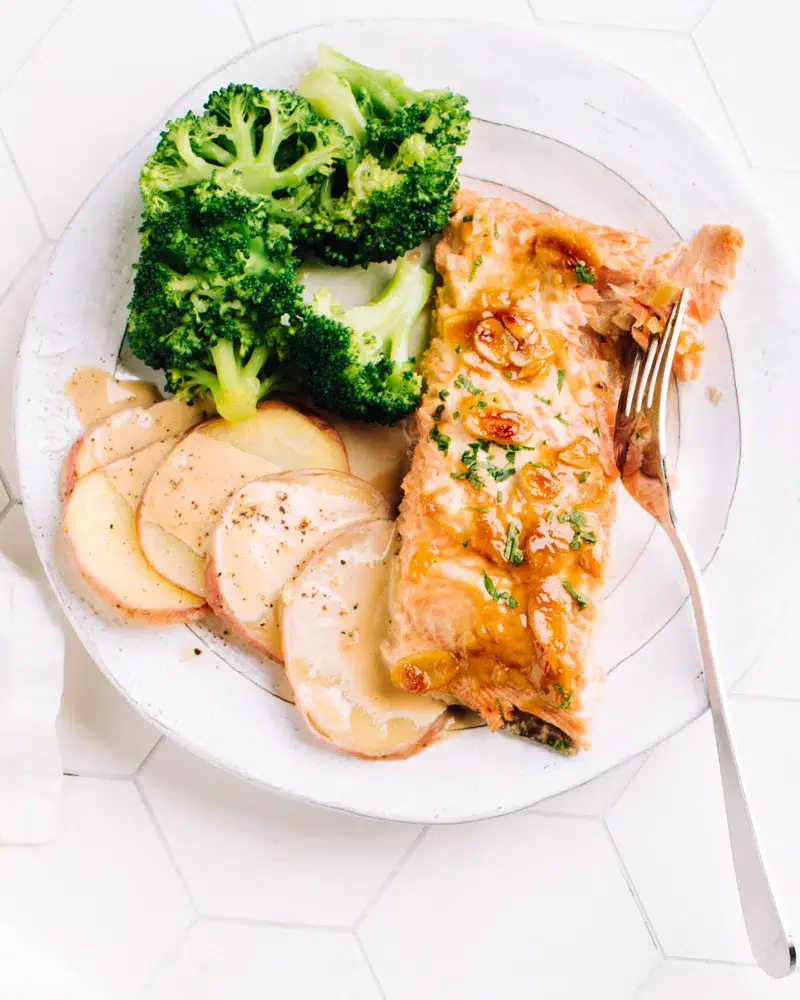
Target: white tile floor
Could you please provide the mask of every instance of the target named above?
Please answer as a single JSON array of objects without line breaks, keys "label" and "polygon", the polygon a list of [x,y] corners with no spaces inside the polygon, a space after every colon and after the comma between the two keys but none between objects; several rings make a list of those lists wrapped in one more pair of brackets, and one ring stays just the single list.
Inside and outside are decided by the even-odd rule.
[{"label": "white tile floor", "polygon": [[[800,996],[800,981],[772,984],[753,967],[738,909],[708,720],[700,721],[648,755],[523,815],[459,828],[423,830],[331,814],[256,790],[170,746],[132,712],[73,639],[69,648],[60,736],[67,773],[64,824],[60,838],[43,848],[0,848],[0,1000],[79,1000],[141,997],[155,1000],[278,1000],[324,996],[336,1000],[469,1000],[525,991],[585,1000],[765,1000]],[[110,166],[188,85],[252,43],[332,17],[331,3],[313,0],[278,5],[255,0],[0,0],[0,510],[12,499],[0,523],[0,549],[33,574],[41,576],[19,504],[10,430],[10,382],[16,343],[50,248],[81,200]],[[459,0],[379,5],[381,15],[493,17],[510,24],[538,23],[660,87],[752,175],[791,240],[800,222],[800,133],[796,126],[798,5],[787,0],[570,0],[496,0],[491,6]],[[789,605],[784,623],[737,689],[735,710],[756,810],[787,910],[800,928],[800,812],[792,805],[800,747],[800,682],[797,617]],[[337,0],[336,17],[376,16],[375,0]]]}]

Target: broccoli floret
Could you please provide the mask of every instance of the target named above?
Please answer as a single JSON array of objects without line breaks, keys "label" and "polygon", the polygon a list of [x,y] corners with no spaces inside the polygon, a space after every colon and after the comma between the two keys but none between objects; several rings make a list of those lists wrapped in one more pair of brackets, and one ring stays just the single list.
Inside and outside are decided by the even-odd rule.
[{"label": "broccoli floret", "polygon": [[211,396],[220,415],[231,421],[253,415],[258,401],[278,387],[291,330],[291,318],[299,310],[301,290],[296,279],[297,264],[287,228],[256,213],[237,212],[207,181],[202,191],[184,198],[154,221],[145,219],[142,229],[142,249],[136,272],[127,331],[131,351],[148,365],[165,370],[168,389],[187,401]]},{"label": "broccoli floret", "polygon": [[352,140],[354,153],[322,182],[306,221],[298,226],[301,239],[324,260],[335,265],[365,264],[395,259],[446,225],[457,188],[458,148],[468,136],[470,118],[465,98],[447,91],[413,91],[398,76],[361,65],[321,45],[318,66],[303,77],[299,89],[319,113],[337,121]]},{"label": "broccoli floret", "polygon": [[247,84],[232,84],[209,95],[203,116],[191,113],[167,125],[157,147],[142,169],[140,183],[146,215],[154,216],[171,209],[187,189],[211,180],[221,192],[238,194],[261,203],[270,217],[290,220],[300,213],[338,161],[352,154],[350,141],[338,123],[320,116],[301,95],[286,90],[263,90]]},{"label": "broccoli floret", "polygon": [[411,353],[412,330],[428,300],[433,283],[433,274],[417,259],[401,258],[391,279],[379,297],[367,304],[345,311],[335,303],[327,290],[320,290],[310,306],[304,306],[290,346],[290,356],[302,381],[316,405],[348,417],[388,424],[408,414],[419,403],[422,381]]}]

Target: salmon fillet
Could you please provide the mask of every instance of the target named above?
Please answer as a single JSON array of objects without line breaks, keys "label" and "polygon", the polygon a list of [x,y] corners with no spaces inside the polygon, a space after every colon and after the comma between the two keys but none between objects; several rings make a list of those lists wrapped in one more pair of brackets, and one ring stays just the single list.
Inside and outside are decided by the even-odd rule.
[{"label": "salmon fillet", "polygon": [[569,754],[588,744],[589,725],[603,675],[591,658],[591,644],[607,570],[610,532],[615,516],[617,471],[613,455],[613,430],[620,379],[615,339],[669,310],[667,304],[642,305],[648,290],[666,281],[698,281],[708,294],[698,305],[696,320],[713,311],[730,276],[727,265],[717,270],[712,285],[704,261],[719,242],[735,245],[734,231],[705,231],[701,242],[649,262],[643,237],[550,212],[537,214],[515,203],[460,191],[452,218],[435,250],[435,264],[444,281],[438,293],[434,337],[421,363],[426,389],[411,426],[415,446],[399,515],[400,544],[393,571],[391,629],[383,651],[395,684],[410,691],[429,692],[479,712],[493,730],[506,728]]}]

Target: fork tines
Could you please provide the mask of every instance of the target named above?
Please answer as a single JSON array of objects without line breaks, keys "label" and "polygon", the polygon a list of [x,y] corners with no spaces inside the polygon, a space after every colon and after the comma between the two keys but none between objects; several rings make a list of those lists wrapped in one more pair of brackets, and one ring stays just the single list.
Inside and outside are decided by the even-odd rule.
[{"label": "fork tines", "polygon": [[666,393],[678,339],[689,298],[689,290],[684,288],[671,312],[662,335],[651,335],[646,351],[639,349],[634,360],[627,385],[623,413],[625,418],[632,419],[645,410],[660,404]]}]

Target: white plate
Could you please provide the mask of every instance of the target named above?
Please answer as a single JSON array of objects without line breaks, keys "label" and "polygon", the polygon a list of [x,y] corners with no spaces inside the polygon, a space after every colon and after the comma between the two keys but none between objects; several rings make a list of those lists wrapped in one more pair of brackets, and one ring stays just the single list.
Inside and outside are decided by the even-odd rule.
[{"label": "white plate", "polygon": [[[705,567],[725,679],[729,688],[743,675],[764,643],[784,601],[796,490],[793,451],[798,330],[789,306],[794,288],[783,250],[746,183],[687,118],[635,78],[537,31],[465,22],[395,20],[340,23],[306,30],[257,47],[205,80],[174,106],[172,116],[200,107],[210,90],[236,79],[273,87],[295,85],[321,40],[373,65],[392,67],[420,86],[449,86],[468,95],[477,121],[464,157],[464,174],[600,222],[645,230],[657,249],[711,221],[738,224],[747,238],[746,257],[721,319],[712,326],[702,381],[680,388],[679,514]],[[280,673],[204,630],[108,624],[76,593],[74,575],[60,545],[58,483],[61,458],[80,427],[62,389],[66,378],[81,364],[114,369],[137,246],[138,168],[157,140],[153,132],[116,166],[80,209],[57,246],[31,313],[22,344],[17,384],[16,433],[24,502],[39,552],[64,610],[90,653],[117,687],[151,721],[194,752],[251,780],[302,798],[367,815],[420,822],[453,822],[510,812],[576,785],[671,734],[703,711],[705,698],[692,621],[677,563],[660,534],[631,502],[623,502],[614,540],[615,581],[611,584],[597,646],[610,671],[590,753],[565,760],[528,742],[478,729],[456,734],[407,762],[369,763],[332,752],[308,734],[292,706],[281,699]],[[722,402],[714,407],[705,396],[708,385],[723,390]]]}]

